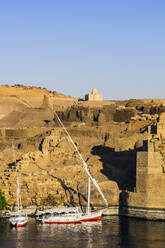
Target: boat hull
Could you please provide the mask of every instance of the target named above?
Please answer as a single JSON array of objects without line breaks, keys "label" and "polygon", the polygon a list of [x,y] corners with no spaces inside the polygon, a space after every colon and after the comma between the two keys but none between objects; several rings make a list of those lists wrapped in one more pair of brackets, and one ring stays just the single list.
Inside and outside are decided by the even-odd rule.
[{"label": "boat hull", "polygon": [[28,222],[22,223],[14,223],[10,222],[12,227],[24,227],[27,223]]},{"label": "boat hull", "polygon": [[81,222],[99,221],[101,220],[101,213],[88,213],[90,214],[85,214],[81,220]]},{"label": "boat hull", "polygon": [[97,216],[95,217],[87,217],[82,219],[81,222],[85,222],[96,221],[100,221],[101,220],[101,216]]},{"label": "boat hull", "polygon": [[42,219],[42,223],[47,224],[78,224],[76,223],[80,224],[81,222],[80,218],[78,217],[80,216],[65,216],[57,217],[53,216],[49,218],[44,218]]},{"label": "boat hull", "polygon": [[44,224],[81,224],[81,221],[77,220],[78,221],[44,221]]},{"label": "boat hull", "polygon": [[11,213],[11,218],[10,216],[9,221],[11,225],[11,226],[16,227],[22,227],[26,225],[28,221],[28,218],[25,213],[19,212],[14,212],[12,213],[11,211],[10,215]]},{"label": "boat hull", "polygon": [[74,216],[67,216],[69,215],[65,216],[57,217],[43,218],[41,221],[42,223],[47,224],[77,224],[77,223],[79,224],[83,222],[97,222],[101,220],[101,214],[99,213],[90,213],[88,214],[80,214],[76,216],[72,217]]}]

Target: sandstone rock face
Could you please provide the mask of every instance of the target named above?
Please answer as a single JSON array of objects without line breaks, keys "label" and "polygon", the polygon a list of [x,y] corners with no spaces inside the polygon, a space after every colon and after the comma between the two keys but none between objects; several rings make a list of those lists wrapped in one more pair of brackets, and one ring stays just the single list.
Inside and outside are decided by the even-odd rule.
[{"label": "sandstone rock face", "polygon": [[55,125],[53,120],[54,116],[53,112],[49,109],[46,109],[38,108],[36,109],[27,109],[21,112],[13,111],[5,117],[4,118],[0,120],[0,128],[16,128],[18,127],[23,129],[24,128],[39,127],[43,127]]},{"label": "sandstone rock face", "polygon": [[[15,149],[20,181],[22,196],[22,202],[24,206],[32,205],[36,205],[40,206],[45,204],[60,205],[78,205],[85,206],[87,202],[87,192],[88,178],[80,161],[72,146],[68,141],[61,128],[56,127],[50,131],[46,131],[45,134],[31,138],[21,143],[19,139],[19,150],[17,142]],[[136,179],[135,176],[135,159],[136,153],[134,149],[136,142],[144,139],[144,134],[139,135],[126,132],[129,128],[129,124],[118,125],[120,124],[114,124],[109,127],[92,127],[84,125],[71,126],[68,130],[84,158],[87,162],[89,168],[93,176],[97,180],[107,199],[110,205],[119,205],[119,199],[120,191],[124,189],[131,190],[134,188]],[[1,154],[1,162],[2,170],[0,175],[2,180],[0,186],[4,190],[10,204],[16,204],[16,186],[15,179],[16,175],[12,149],[9,146],[8,150],[4,150]],[[104,206],[104,202],[95,188],[92,185],[91,202],[93,206]],[[6,155],[8,158],[6,161]]]},{"label": "sandstone rock face", "polygon": [[[14,92],[6,86],[3,95],[0,87],[0,94],[4,96],[3,101],[8,93],[7,104],[9,99],[14,98],[14,104],[11,109],[7,109],[8,115],[2,110],[0,124],[0,162],[1,166],[0,175],[0,188],[4,191],[10,205],[16,204],[16,169],[14,161],[14,154],[15,153],[21,188],[22,200],[23,205],[27,206],[38,205],[36,206],[50,205],[61,206],[65,205],[72,206],[79,205],[85,207],[87,202],[87,192],[88,178],[76,153],[61,129],[52,111],[56,110],[67,128],[87,164],[90,171],[99,184],[111,206],[115,206],[119,205],[124,206],[148,208],[163,208],[164,204],[164,174],[165,168],[164,164],[165,158],[164,146],[165,140],[164,112],[163,102],[156,100],[147,100],[109,101],[103,101],[98,103],[75,102],[68,100],[69,104],[64,101],[65,96],[61,96],[62,100],[56,101],[57,94],[45,91],[40,94],[40,89],[31,90],[16,86],[15,95],[18,90],[18,94],[14,96]],[[92,185],[91,202],[92,206],[104,206],[104,202],[96,189]],[[5,106],[0,101],[0,110]],[[12,148],[12,142],[14,145],[14,152]],[[35,99],[36,93],[39,96]],[[28,102],[27,94],[30,97]]]},{"label": "sandstone rock face", "polygon": [[98,122],[103,123],[113,121],[118,122],[122,122],[129,121],[132,116],[133,118],[136,114],[136,110],[133,108],[124,108],[120,109],[114,104],[110,104],[112,105],[107,105],[97,108],[99,107],[95,107],[89,108],[91,107],[78,106],[80,105],[73,106],[70,108],[68,108],[67,112],[66,112],[61,116],[63,120],[68,121],[76,121],[89,122],[93,122],[97,123]]},{"label": "sandstone rock face", "polygon": [[[87,192],[88,178],[76,153],[61,132],[61,129],[56,129],[42,141],[41,151],[28,152],[28,153],[22,155],[19,162],[17,162],[17,167],[19,171],[19,175],[22,195],[22,201],[23,205],[41,205],[48,202],[50,205],[49,198],[52,202],[51,203],[55,205],[79,205],[83,206],[86,205],[87,197]],[[100,185],[110,203],[116,205],[118,201],[119,190],[116,183],[108,181],[106,176],[99,172],[103,169],[97,157],[92,157],[89,153],[85,155],[85,159],[88,159],[88,165],[92,173]],[[16,204],[16,175],[14,162],[8,164],[8,166],[3,166],[8,168],[1,173],[1,183],[0,187],[4,190],[10,204]],[[92,186],[91,201],[93,205],[102,205],[104,204],[100,196],[94,186]]]}]

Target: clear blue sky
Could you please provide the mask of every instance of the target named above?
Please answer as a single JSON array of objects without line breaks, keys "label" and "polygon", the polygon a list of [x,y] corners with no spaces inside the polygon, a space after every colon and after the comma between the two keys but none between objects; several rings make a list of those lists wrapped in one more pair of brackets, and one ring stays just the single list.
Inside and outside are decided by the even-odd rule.
[{"label": "clear blue sky", "polygon": [[31,85],[45,87],[50,90],[55,90],[62,93],[77,97],[84,97],[84,94],[90,92],[93,87],[97,88],[99,92],[103,93],[104,99],[152,98],[165,98],[165,0],[0,0],[0,84],[18,84]]}]

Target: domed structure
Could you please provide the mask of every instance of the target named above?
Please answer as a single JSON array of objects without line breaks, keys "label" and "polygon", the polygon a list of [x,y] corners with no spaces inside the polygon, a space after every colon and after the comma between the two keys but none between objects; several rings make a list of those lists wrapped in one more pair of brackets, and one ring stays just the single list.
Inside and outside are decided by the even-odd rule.
[{"label": "domed structure", "polygon": [[95,95],[98,94],[97,89],[95,88],[93,88],[91,94]]},{"label": "domed structure", "polygon": [[93,88],[91,94],[90,93],[85,95],[85,100],[88,101],[102,101],[103,99],[102,94],[98,93],[97,89],[95,88]]}]

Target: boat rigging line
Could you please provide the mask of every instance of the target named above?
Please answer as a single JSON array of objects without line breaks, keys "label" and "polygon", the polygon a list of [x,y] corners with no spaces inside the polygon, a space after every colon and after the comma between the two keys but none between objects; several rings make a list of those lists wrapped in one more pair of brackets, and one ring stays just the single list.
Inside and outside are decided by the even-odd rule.
[{"label": "boat rigging line", "polygon": [[60,119],[55,110],[54,113],[58,121],[64,130],[67,135],[69,140],[75,149],[80,159],[87,174],[97,189],[102,197],[107,207],[108,207],[108,202],[105,197],[98,184],[94,178],[93,178],[88,169],[88,167],[82,156],[79,151],[77,147],[73,141],[70,135]]}]

